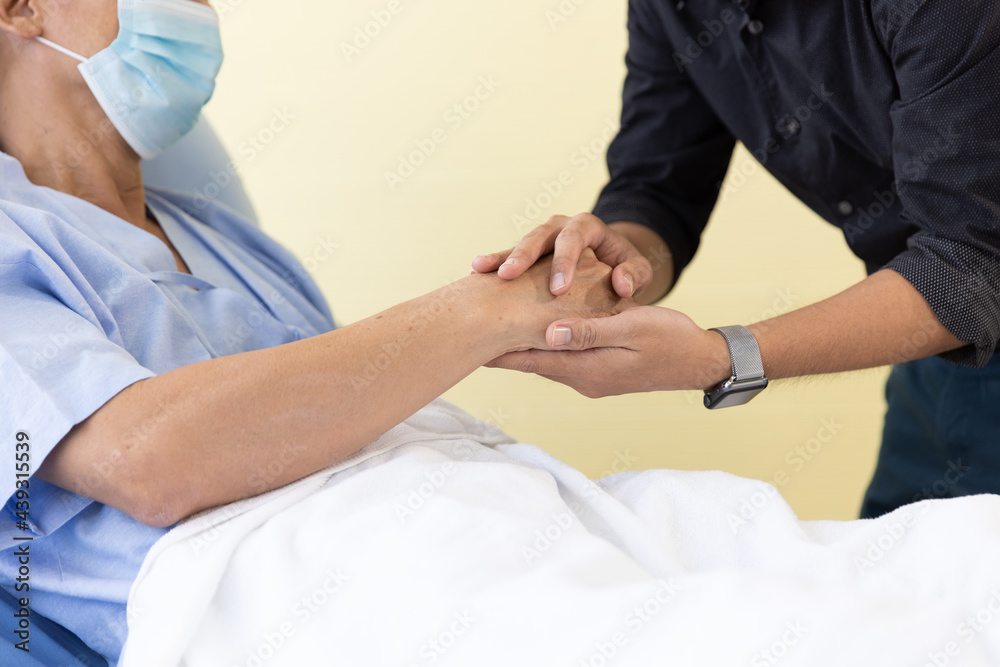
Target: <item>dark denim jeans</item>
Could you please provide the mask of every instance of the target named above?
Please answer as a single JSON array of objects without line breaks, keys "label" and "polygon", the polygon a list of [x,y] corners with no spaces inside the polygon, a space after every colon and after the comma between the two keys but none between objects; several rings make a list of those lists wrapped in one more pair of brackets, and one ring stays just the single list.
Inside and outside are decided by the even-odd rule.
[{"label": "dark denim jeans", "polygon": [[927,498],[944,498],[983,493],[1000,493],[1000,354],[981,370],[958,366],[934,357],[893,366],[886,388],[888,408],[885,420],[882,445],[875,473],[865,496],[861,512],[861,518],[876,517],[904,505]]}]

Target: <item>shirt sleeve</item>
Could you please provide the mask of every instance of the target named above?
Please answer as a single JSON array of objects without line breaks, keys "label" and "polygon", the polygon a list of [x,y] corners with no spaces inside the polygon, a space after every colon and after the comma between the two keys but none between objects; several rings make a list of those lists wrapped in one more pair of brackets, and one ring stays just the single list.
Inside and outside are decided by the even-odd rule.
[{"label": "shirt sleeve", "polygon": [[610,177],[592,212],[606,222],[629,221],[645,225],[658,233],[667,244],[674,258],[675,281],[693,258],[719,193],[717,185],[724,178],[736,141],[722,123],[675,59],[671,43],[663,30],[661,20],[648,6],[646,0],[630,0],[628,22],[629,46],[626,58],[627,74],[624,86],[621,129],[609,148],[607,158]]},{"label": "shirt sleeve", "polygon": [[885,265],[907,279],[926,299],[940,321],[953,335],[971,345],[940,356],[962,365],[983,367],[996,351],[1000,333],[1000,91],[1000,4],[993,0],[976,0],[963,4],[960,12],[947,0],[930,0],[906,5],[912,9],[903,16],[898,7],[875,19],[896,72],[900,98],[891,110],[894,166],[898,191],[905,213],[921,229],[908,240],[907,249]]},{"label": "shirt sleeve", "polygon": [[[19,432],[27,436],[30,472],[34,475],[46,458],[73,426],[83,421],[130,384],[156,374],[142,366],[121,346],[111,341],[87,307],[85,299],[65,287],[65,276],[47,274],[30,261],[12,263],[0,263],[0,369],[0,435],[3,460],[2,492],[8,515],[12,516],[16,479],[15,451]],[[38,534],[50,533],[92,501],[32,477],[29,481],[30,517],[27,528]],[[108,461],[95,461],[85,475],[103,475],[115,461],[112,456]]]}]

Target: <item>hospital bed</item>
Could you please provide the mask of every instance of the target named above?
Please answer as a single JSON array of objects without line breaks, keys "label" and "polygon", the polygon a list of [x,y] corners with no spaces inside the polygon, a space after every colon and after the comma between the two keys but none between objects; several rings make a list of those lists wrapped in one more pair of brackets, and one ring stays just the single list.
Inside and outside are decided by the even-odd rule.
[{"label": "hospital bed", "polygon": [[[172,148],[153,161],[142,164],[147,185],[187,192],[206,194],[206,187],[213,183],[212,174],[226,172],[231,178],[226,187],[207,190],[212,199],[233,209],[255,224],[259,222],[239,177],[227,170],[231,160],[208,122],[202,119],[193,131]],[[30,654],[15,648],[13,640],[18,621],[13,615],[20,607],[13,595],[0,588],[0,665],[16,665],[20,667],[107,667],[106,661],[87,647],[77,637],[57,623],[37,614],[31,616]]]}]

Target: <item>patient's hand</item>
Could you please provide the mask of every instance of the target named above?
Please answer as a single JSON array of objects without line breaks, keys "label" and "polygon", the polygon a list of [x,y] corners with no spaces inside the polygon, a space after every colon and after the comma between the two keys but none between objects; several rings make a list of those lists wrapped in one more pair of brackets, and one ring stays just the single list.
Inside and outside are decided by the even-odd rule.
[{"label": "patient's hand", "polygon": [[560,296],[553,296],[548,288],[552,257],[546,257],[539,261],[517,279],[510,281],[501,280],[494,274],[477,275],[470,278],[489,282],[488,298],[499,319],[506,323],[500,325],[511,337],[512,351],[530,349],[553,349],[546,343],[546,330],[553,321],[569,318],[594,318],[614,315],[636,305],[632,299],[619,297],[611,285],[612,268],[598,260],[592,250],[586,249],[581,257],[571,289]]}]

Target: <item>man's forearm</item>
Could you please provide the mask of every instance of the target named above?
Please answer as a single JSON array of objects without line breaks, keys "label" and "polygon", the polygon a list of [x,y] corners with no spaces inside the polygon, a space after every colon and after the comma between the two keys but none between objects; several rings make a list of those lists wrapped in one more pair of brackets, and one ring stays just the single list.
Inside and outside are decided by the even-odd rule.
[{"label": "man's forearm", "polygon": [[927,302],[911,284],[893,270],[882,270],[837,295],[807,307],[749,326],[758,341],[767,377],[773,379],[865,369],[931,356],[966,345],[941,325]]},{"label": "man's forearm", "polygon": [[648,227],[635,222],[617,221],[607,225],[624,236],[643,254],[650,263],[653,270],[653,279],[651,283],[635,295],[635,300],[642,305],[647,305],[660,300],[673,288],[674,266],[672,254],[668,246],[658,234]]},{"label": "man's forearm", "polygon": [[[703,329],[681,312],[658,306],[635,307],[607,319],[566,318],[549,326],[555,351],[533,350],[508,354],[490,365],[535,373],[557,380],[592,398],[644,391],[707,390],[730,378],[732,370],[729,348],[721,334]],[[767,376],[771,379],[848,371],[885,365],[928,356],[959,348],[964,345],[941,325],[927,302],[909,282],[893,271],[883,270],[836,296],[810,306],[749,326],[758,342]]]}]

